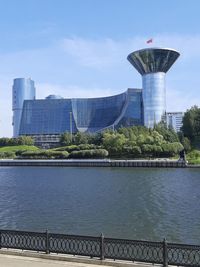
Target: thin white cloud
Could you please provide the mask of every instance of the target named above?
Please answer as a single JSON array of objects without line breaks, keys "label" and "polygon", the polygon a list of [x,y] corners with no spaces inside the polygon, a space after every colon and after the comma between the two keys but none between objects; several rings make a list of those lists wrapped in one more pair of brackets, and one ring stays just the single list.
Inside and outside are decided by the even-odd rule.
[{"label": "thin white cloud", "polygon": [[164,35],[159,35],[155,36],[155,40],[154,38],[155,43],[162,47],[166,47],[176,49],[180,52],[181,56],[182,59],[186,60],[190,60],[193,58],[194,60],[198,60],[200,56],[200,35],[180,35],[176,34],[172,35],[170,34],[166,34]]},{"label": "thin white cloud", "polygon": [[126,55],[141,46],[144,42],[144,38],[137,37],[132,39],[121,41],[117,41],[109,38],[98,40],[94,40],[79,38],[73,37],[75,38],[66,38],[61,41],[61,47],[64,49],[65,53],[73,57],[77,62],[83,66],[88,67],[95,68],[110,67],[120,63],[128,56]]},{"label": "thin white cloud", "polygon": [[146,37],[135,37],[131,39],[122,40],[118,41],[110,39],[93,40],[74,37],[75,38],[66,38],[61,41],[61,47],[64,49],[65,53],[73,57],[80,64],[84,66],[91,67],[97,67],[99,68],[103,66],[109,67],[116,64],[120,63],[129,53],[135,50],[140,49],[143,47],[163,47],[177,49],[181,54],[181,58],[186,59],[190,59],[194,58],[196,59],[200,57],[200,35],[193,36],[187,35],[177,35],[164,34],[160,35],[156,35],[153,39],[153,42],[149,46],[146,42]]}]

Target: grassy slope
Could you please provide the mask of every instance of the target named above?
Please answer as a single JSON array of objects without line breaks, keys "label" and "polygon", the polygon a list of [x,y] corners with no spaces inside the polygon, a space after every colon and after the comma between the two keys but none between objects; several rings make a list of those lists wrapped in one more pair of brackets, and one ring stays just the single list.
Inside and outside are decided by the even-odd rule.
[{"label": "grassy slope", "polygon": [[196,159],[187,158],[189,164],[194,164],[197,165],[195,164],[200,165],[200,158]]},{"label": "grassy slope", "polygon": [[186,159],[188,160],[189,164],[200,164],[200,150],[196,149],[193,150],[186,155]]},{"label": "grassy slope", "polygon": [[15,152],[21,150],[27,150],[34,151],[38,150],[38,148],[34,146],[20,145],[18,146],[8,146],[0,147],[0,152]]}]

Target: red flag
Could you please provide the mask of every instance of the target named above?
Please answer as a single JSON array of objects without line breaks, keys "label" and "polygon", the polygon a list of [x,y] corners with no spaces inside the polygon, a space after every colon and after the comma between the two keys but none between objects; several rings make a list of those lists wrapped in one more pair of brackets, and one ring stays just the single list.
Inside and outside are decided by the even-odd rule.
[{"label": "red flag", "polygon": [[152,38],[148,40],[145,42],[148,44],[153,42],[153,39]]}]

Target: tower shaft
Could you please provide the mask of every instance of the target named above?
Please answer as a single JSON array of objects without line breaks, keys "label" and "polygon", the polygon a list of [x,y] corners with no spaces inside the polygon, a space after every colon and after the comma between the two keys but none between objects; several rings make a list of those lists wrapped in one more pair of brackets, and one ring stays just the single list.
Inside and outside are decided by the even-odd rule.
[{"label": "tower shaft", "polygon": [[35,98],[35,90],[34,81],[33,81],[29,78],[30,79],[20,78],[15,78],[14,81],[12,93],[12,100],[13,120],[13,137],[17,137],[19,135],[19,131],[22,113],[23,106],[24,100],[34,100]]},{"label": "tower shaft", "polygon": [[165,73],[163,72],[159,72],[155,73],[152,73],[143,75],[142,78],[143,89],[142,92],[143,99],[144,115],[144,126],[151,128],[156,124],[159,123],[164,116],[166,112],[166,100],[165,77]]}]

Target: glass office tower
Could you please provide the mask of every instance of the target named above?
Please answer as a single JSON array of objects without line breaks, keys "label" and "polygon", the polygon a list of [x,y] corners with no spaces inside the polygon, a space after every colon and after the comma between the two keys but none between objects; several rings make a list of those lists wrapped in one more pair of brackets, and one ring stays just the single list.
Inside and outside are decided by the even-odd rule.
[{"label": "glass office tower", "polygon": [[166,112],[166,99],[165,78],[165,74],[170,68],[179,56],[180,54],[176,51],[171,49],[155,48],[148,48],[146,49],[138,50],[128,55],[127,59],[137,70],[142,76],[143,91],[142,94],[143,98],[144,120],[144,126],[153,128],[154,124],[158,123],[164,119]]},{"label": "glass office tower", "polygon": [[20,126],[21,118],[23,107],[24,100],[30,99],[28,100],[34,100],[35,98],[35,90],[34,81],[29,78],[30,79],[20,78],[15,78],[14,81],[12,92],[12,100],[13,120],[13,137],[17,137],[19,134],[19,130]]}]

